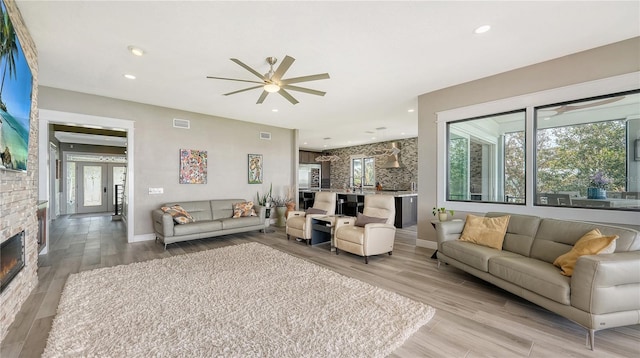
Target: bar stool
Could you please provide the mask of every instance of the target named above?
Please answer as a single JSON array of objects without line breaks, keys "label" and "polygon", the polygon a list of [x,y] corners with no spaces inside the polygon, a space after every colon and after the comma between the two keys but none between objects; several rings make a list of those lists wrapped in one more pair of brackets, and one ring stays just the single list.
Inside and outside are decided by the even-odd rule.
[{"label": "bar stool", "polygon": [[347,195],[346,198],[346,214],[350,216],[356,217],[358,212],[362,213],[364,205],[364,203],[358,201],[358,195]]},{"label": "bar stool", "polygon": [[337,201],[336,214],[339,215],[343,215],[343,206],[345,202],[345,199],[341,198],[338,198]]}]

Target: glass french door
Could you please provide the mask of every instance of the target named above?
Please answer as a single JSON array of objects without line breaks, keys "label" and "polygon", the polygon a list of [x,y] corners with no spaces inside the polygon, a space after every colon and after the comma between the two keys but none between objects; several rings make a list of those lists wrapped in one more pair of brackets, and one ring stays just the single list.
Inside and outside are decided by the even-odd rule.
[{"label": "glass french door", "polygon": [[106,164],[82,163],[78,163],[78,181],[77,179],[78,188],[77,213],[91,213],[104,212],[108,211],[108,195],[107,191],[108,173]]}]

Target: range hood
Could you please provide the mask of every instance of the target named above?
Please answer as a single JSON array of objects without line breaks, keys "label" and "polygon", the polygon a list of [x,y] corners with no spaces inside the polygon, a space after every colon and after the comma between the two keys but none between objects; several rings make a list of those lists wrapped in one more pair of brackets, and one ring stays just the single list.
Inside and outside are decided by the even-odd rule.
[{"label": "range hood", "polygon": [[399,146],[396,142],[391,142],[390,144],[390,148],[386,150],[387,155],[386,160],[381,166],[383,168],[400,168],[401,166],[400,162],[399,161],[400,151],[401,153]]}]

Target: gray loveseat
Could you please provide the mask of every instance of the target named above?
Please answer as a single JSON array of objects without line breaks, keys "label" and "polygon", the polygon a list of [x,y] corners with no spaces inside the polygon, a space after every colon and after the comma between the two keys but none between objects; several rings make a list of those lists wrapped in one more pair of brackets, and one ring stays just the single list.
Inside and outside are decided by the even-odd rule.
[{"label": "gray loveseat", "polygon": [[[449,221],[436,224],[438,246],[437,257],[439,261],[452,265],[577,323],[588,330],[587,339],[590,348],[594,350],[594,334],[596,330],[636,324],[640,324],[640,232],[631,229],[600,224],[562,220],[504,213],[486,213],[488,217],[511,215],[503,244],[502,251],[459,240],[464,226],[464,221]],[[564,276],[553,263],[557,257],[571,250],[577,240],[593,228],[598,228],[603,235],[618,235],[615,253],[583,256],[578,259],[572,277]]]},{"label": "gray loveseat", "polygon": [[167,244],[183,241],[206,238],[249,231],[260,230],[265,228],[266,207],[254,205],[257,216],[233,218],[233,204],[247,201],[243,199],[226,199],[222,200],[189,201],[163,204],[168,207],[175,205],[181,205],[196,221],[185,224],[175,224],[172,216],[159,209],[152,210],[152,218],[156,239],[162,241],[165,245],[165,250]]}]

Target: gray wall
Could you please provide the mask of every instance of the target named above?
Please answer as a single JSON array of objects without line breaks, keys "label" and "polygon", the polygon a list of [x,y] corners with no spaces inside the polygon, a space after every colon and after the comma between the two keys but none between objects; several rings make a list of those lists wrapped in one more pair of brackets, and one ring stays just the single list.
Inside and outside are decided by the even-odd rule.
[{"label": "gray wall", "polygon": [[[255,199],[256,191],[268,190],[269,183],[273,183],[274,194],[281,195],[285,187],[293,184],[295,144],[295,134],[292,130],[172,109],[46,87],[40,87],[40,107],[44,109],[135,121],[134,140],[134,204],[135,236],[153,233],[150,212],[163,203],[207,199],[236,198]],[[179,162],[179,149],[208,150],[208,184],[178,184]],[[247,178],[247,157],[250,153],[263,154],[264,185],[249,185]],[[179,129],[172,126],[173,117],[191,120],[191,129]],[[272,132],[272,141],[259,140],[260,131]],[[148,195],[149,187],[164,189],[164,194]]]},{"label": "gray wall", "polygon": [[[419,151],[420,155],[419,176],[419,205],[418,240],[436,241],[435,232],[430,223],[432,219],[431,209],[437,202],[437,193],[446,189],[437,187],[437,178],[446,174],[436,172],[437,165],[436,154],[439,147],[442,151],[447,144],[438,142],[437,134],[436,113],[443,111],[561,87],[633,72],[640,71],[640,36],[631,39],[518,69],[428,93],[419,96]],[[463,217],[465,213],[456,213],[457,217]]]}]

